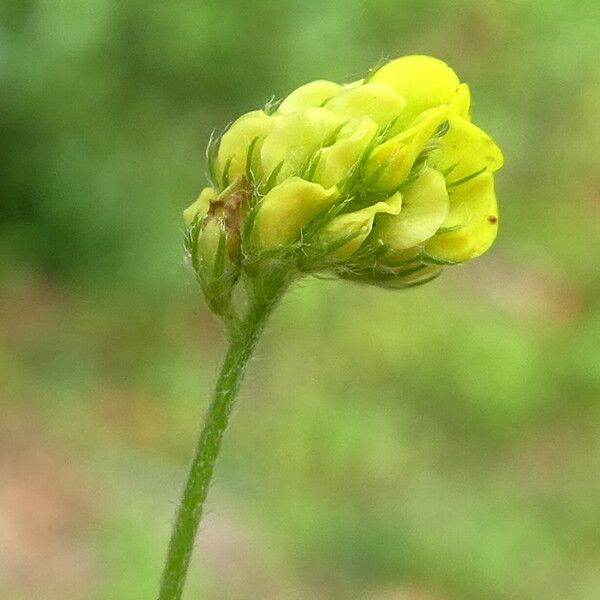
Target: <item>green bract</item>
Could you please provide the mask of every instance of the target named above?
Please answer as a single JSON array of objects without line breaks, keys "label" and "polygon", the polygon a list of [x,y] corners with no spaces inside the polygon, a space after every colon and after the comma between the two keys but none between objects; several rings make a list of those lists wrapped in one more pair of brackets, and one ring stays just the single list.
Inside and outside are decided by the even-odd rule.
[{"label": "green bract", "polygon": [[221,315],[228,309],[237,281],[267,280],[273,272],[289,274],[289,280],[304,274],[321,273],[387,287],[398,288],[414,286],[436,277],[444,267],[480,256],[496,239],[498,220],[492,173],[503,165],[502,153],[490,137],[470,121],[470,90],[443,61],[427,56],[409,56],[395,59],[369,74],[368,78],[346,85],[320,80],[301,86],[275,107],[252,111],[233,122],[220,139],[212,140],[207,153],[211,184],[185,212],[188,254],[213,310]]}]

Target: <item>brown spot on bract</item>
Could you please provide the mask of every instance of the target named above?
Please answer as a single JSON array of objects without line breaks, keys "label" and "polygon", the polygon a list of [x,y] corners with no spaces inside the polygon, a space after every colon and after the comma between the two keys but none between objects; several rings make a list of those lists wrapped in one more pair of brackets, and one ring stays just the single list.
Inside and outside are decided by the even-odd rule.
[{"label": "brown spot on bract", "polygon": [[498,220],[498,219],[496,216],[492,215],[489,216],[488,217],[488,221],[492,224],[496,224]]}]

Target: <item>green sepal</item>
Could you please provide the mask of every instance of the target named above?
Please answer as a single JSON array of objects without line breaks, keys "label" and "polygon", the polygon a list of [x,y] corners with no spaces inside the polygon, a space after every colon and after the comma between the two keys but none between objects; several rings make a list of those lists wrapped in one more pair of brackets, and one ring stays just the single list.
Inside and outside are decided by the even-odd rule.
[{"label": "green sepal", "polygon": [[[245,170],[246,178],[251,185],[254,185],[254,175],[252,171],[252,160],[255,147],[260,138],[261,137],[257,136],[253,138],[248,148],[246,159]],[[231,159],[227,162],[230,163]]]},{"label": "green sepal", "polygon": [[229,157],[229,158],[226,162],[223,171],[221,181],[221,189],[225,189],[230,185],[229,178],[229,172],[233,157]]},{"label": "green sepal", "polygon": [[218,157],[219,147],[221,136],[216,136],[214,129],[210,135],[206,150],[207,170],[208,170],[207,177],[213,188],[218,189],[219,187],[219,179],[217,166],[218,162],[217,157]]}]

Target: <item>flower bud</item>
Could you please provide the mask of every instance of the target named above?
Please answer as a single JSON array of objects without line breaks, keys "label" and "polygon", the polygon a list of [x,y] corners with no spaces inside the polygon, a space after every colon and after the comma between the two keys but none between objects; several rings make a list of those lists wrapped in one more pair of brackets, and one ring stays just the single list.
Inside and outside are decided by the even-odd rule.
[{"label": "flower bud", "polygon": [[331,220],[324,228],[321,237],[322,241],[330,245],[330,252],[333,256],[345,258],[354,254],[372,231],[375,217],[379,214],[399,215],[403,200],[401,192],[397,192],[386,201],[382,201],[357,211],[343,214]]},{"label": "flower bud", "polygon": [[256,247],[263,249],[267,249],[291,243],[300,237],[303,229],[317,214],[332,205],[339,195],[336,187],[326,188],[319,184],[306,181],[298,177],[290,177],[267,193],[260,203],[256,219],[255,227]]},{"label": "flower bud", "polygon": [[299,87],[282,101],[278,109],[278,114],[289,114],[303,108],[314,107],[320,107],[328,100],[336,95],[343,87],[333,82],[322,80],[318,80]]},{"label": "flower bud", "polygon": [[198,276],[211,309],[218,314],[223,314],[228,307],[231,294],[239,275],[241,260],[241,250],[240,223],[249,195],[246,182],[241,175],[235,182],[216,197],[212,188],[205,188],[196,202],[186,209],[184,216],[189,226],[186,246],[192,265]]},{"label": "flower bud", "polygon": [[341,129],[335,142],[331,145],[320,149],[317,156],[313,180],[327,187],[337,184],[343,180],[358,162],[365,151],[376,135],[378,130],[378,124],[371,118],[367,116],[352,119]]},{"label": "flower bud", "polygon": [[449,199],[443,175],[438,171],[432,168],[426,167],[416,181],[408,185],[404,194],[401,211],[394,215],[382,215],[378,220],[375,234],[376,238],[390,253],[415,247],[432,237],[438,230],[447,217],[449,210]]},{"label": "flower bud", "polygon": [[372,180],[373,185],[378,189],[388,190],[395,189],[407,179],[419,155],[427,143],[444,120],[448,110],[446,106],[441,106],[424,111],[412,122],[408,128],[377,146],[369,156],[366,166],[366,173]]},{"label": "flower bud", "polygon": [[263,169],[267,175],[278,169],[276,180],[280,183],[289,177],[302,176],[309,165],[311,157],[322,148],[329,145],[329,139],[343,123],[342,119],[327,109],[320,107],[311,107],[300,109],[287,115],[272,117],[276,121],[271,133],[267,136],[261,147],[260,154]]},{"label": "flower bud", "polygon": [[287,273],[289,279],[308,273],[328,273],[341,278],[394,288],[412,287],[434,278],[447,266],[473,258],[485,252],[495,239],[498,223],[493,174],[503,163],[502,153],[490,137],[471,122],[470,91],[449,66],[431,56],[403,56],[346,85],[320,79],[297,88],[279,104],[246,113],[236,120],[207,152],[212,185],[183,213],[188,229],[188,252],[213,310],[222,314],[240,277],[248,288],[265,290],[274,273]]},{"label": "flower bud", "polygon": [[[248,113],[237,119],[223,135],[220,141],[218,156],[219,184],[224,188],[240,176],[246,174],[247,167],[253,170],[259,178],[262,174],[261,165],[259,158],[260,148],[265,138],[275,125],[275,120],[260,110]],[[252,154],[248,165],[248,155],[251,148]]]}]

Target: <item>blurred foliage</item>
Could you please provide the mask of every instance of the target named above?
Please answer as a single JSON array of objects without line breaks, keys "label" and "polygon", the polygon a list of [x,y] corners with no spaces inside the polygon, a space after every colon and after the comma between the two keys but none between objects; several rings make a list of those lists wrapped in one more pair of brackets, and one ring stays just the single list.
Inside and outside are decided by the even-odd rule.
[{"label": "blurred foliage", "polygon": [[236,116],[315,77],[351,81],[382,57],[421,52],[445,58],[472,87],[476,120],[497,139],[508,160],[497,181],[503,228],[490,254],[422,289],[396,294],[334,282],[310,281],[298,287],[279,310],[253,364],[219,466],[190,581],[188,598],[347,598],[419,600],[519,599],[596,600],[600,592],[600,282],[597,259],[600,254],[600,61],[600,5],[594,0],[432,1],[367,0],[149,3],[138,0],[1,0],[0,5],[0,373],[3,419],[0,440],[0,596],[8,598],[152,598],[177,497],[224,342],[182,263],[181,211],[203,185],[203,150],[212,129],[220,129]]}]

